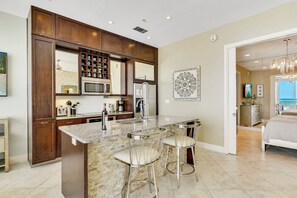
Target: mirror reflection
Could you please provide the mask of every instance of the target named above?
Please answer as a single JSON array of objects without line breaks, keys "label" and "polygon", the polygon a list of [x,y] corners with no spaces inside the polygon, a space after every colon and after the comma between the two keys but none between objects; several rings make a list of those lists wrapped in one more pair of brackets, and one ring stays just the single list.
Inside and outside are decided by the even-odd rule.
[{"label": "mirror reflection", "polygon": [[78,62],[78,53],[74,52],[69,52],[60,50],[56,50],[56,56],[55,54],[56,59],[55,64],[56,62],[56,93],[59,94],[78,94],[79,92],[79,83]]},{"label": "mirror reflection", "polygon": [[145,80],[154,81],[154,65],[138,62],[135,62],[135,79]]}]

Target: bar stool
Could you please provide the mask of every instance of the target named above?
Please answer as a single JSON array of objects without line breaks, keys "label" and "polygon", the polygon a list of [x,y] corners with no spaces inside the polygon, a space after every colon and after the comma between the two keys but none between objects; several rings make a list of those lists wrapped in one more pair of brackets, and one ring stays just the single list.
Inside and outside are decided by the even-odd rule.
[{"label": "bar stool", "polygon": [[[196,129],[201,126],[201,122],[198,120],[194,120],[193,124],[189,124],[183,123],[177,125],[178,129],[183,129],[186,131],[183,131],[183,134],[179,133],[178,130],[173,131],[174,135],[167,137],[163,139],[163,143],[166,147],[166,157],[164,171],[164,175],[166,175],[166,170],[171,173],[177,175],[177,186],[179,189],[180,185],[180,175],[187,175],[191,174],[195,172],[196,181],[198,182],[198,180],[197,169],[195,160],[194,147],[196,143],[196,140],[194,139],[197,135],[197,133],[195,133],[195,129]],[[189,164],[181,160],[181,153],[182,149],[186,149],[191,147],[191,151],[194,165]],[[177,160],[173,162],[168,163],[169,147],[174,148],[176,148],[177,152]],[[187,173],[183,173],[182,170],[182,166],[184,165],[187,164],[191,166],[192,167],[192,171]],[[176,162],[176,169],[175,173],[174,170],[169,170],[168,166],[171,164],[175,164]],[[188,137],[185,132],[188,132],[188,128],[190,132]]]},{"label": "bar stool", "polygon": [[[129,148],[125,149],[114,154],[114,158],[119,161],[129,166],[128,175],[128,180],[123,188],[127,186],[126,198],[130,196],[130,184],[133,182],[142,182],[144,181],[149,183],[149,189],[151,194],[152,192],[151,185],[154,185],[155,191],[155,196],[158,197],[158,190],[156,180],[155,170],[154,163],[159,160],[162,147],[162,140],[166,135],[167,131],[165,128],[161,128],[153,131],[145,131],[134,133],[130,133],[126,136],[129,138]],[[136,168],[137,169],[142,167],[146,167],[148,172],[148,180],[131,180],[132,168]],[[151,182],[151,168],[152,170],[153,178],[154,182]]]}]

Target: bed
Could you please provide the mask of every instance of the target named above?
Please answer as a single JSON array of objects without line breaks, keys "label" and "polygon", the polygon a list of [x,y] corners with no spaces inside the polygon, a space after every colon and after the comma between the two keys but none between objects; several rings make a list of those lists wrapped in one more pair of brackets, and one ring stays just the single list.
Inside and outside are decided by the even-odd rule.
[{"label": "bed", "polygon": [[265,151],[267,145],[279,146],[282,147],[294,149],[297,149],[297,116],[293,115],[280,115],[271,119],[267,122],[266,126],[262,126],[262,150]]}]

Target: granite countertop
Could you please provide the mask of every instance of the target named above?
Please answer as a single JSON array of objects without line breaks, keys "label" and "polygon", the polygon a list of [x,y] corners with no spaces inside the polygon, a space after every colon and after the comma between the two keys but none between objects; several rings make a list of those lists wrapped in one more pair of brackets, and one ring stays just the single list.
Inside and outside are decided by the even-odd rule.
[{"label": "granite countertop", "polygon": [[132,123],[119,123],[125,121],[134,120],[132,119],[127,119],[120,121],[108,121],[106,127],[107,125],[107,130],[101,130],[101,122],[81,124],[75,125],[63,126],[59,127],[60,130],[75,139],[85,144],[101,141],[107,138],[121,135],[133,132],[139,132],[145,130],[151,130],[183,122],[188,122],[199,119],[196,117],[190,117],[168,116],[157,116],[152,116],[148,119],[140,122]]},{"label": "granite countertop", "polygon": [[[56,117],[56,120],[74,119],[79,118],[97,117],[101,117],[101,112],[94,112],[90,113],[84,113],[78,114],[75,116],[66,116]],[[125,112],[117,112],[109,113],[107,114],[111,116],[122,115],[133,114],[133,112],[123,111]]]}]

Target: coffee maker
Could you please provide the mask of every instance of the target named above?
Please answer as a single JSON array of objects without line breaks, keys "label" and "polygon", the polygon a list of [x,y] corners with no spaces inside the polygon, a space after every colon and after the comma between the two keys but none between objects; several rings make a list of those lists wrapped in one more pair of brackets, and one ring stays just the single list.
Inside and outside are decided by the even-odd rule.
[{"label": "coffee maker", "polygon": [[117,100],[116,103],[116,111],[121,112],[125,111],[124,110],[124,106],[125,100],[124,102],[121,98],[121,100]]}]

